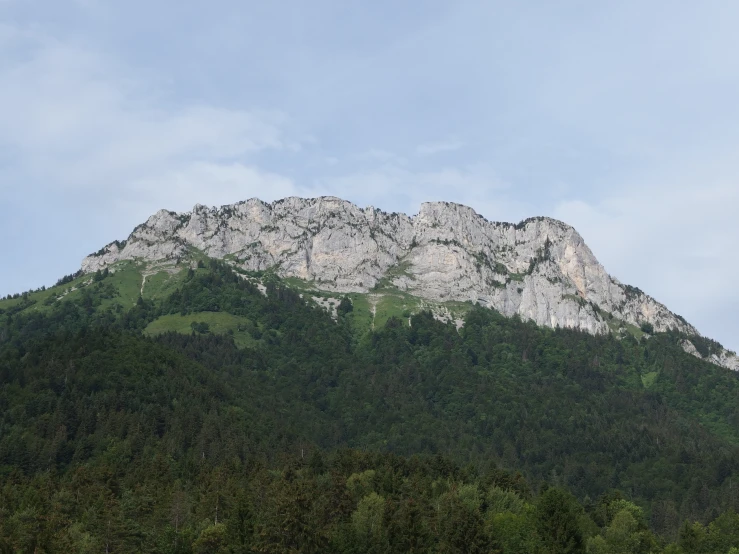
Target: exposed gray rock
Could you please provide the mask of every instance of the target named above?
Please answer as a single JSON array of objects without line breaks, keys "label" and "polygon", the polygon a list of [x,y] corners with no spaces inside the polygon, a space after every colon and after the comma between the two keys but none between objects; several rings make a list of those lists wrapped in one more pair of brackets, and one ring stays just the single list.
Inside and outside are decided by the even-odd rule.
[{"label": "exposed gray rock", "polygon": [[685,352],[694,356],[700,359],[704,359],[703,358],[694,345],[691,341],[685,339],[680,343],[682,348]]},{"label": "exposed gray rock", "polygon": [[325,310],[329,313],[333,319],[338,319],[338,313],[337,308],[342,299],[338,298],[325,298],[317,296],[311,296],[312,300],[320,307]]},{"label": "exposed gray rock", "polygon": [[[609,276],[574,228],[551,218],[532,218],[517,224],[490,222],[468,207],[448,202],[423,203],[417,216],[384,212],[372,207],[362,208],[333,196],[310,199],[291,197],[270,204],[254,199],[213,209],[197,204],[191,212],[179,214],[162,209],[136,228],[125,243],[113,243],[83,261],[82,270],[92,272],[122,260],[171,261],[188,258],[194,248],[213,258],[228,257],[245,270],[275,269],[280,275],[313,281],[318,288],[339,292],[368,292],[382,280],[410,294],[435,302],[470,301],[547,326],[574,328],[594,334],[609,333],[609,320],[614,318],[636,326],[649,322],[657,332],[672,329],[695,335],[698,330],[638,289],[626,286]],[[711,361],[738,370],[739,359],[729,353]]]},{"label": "exposed gray rock", "polygon": [[694,356],[700,359],[705,360],[717,365],[722,366],[735,371],[739,371],[739,357],[734,353],[724,349],[718,354],[711,354],[705,357],[701,355],[693,343],[690,340],[686,339],[681,342],[682,347],[685,352]]}]

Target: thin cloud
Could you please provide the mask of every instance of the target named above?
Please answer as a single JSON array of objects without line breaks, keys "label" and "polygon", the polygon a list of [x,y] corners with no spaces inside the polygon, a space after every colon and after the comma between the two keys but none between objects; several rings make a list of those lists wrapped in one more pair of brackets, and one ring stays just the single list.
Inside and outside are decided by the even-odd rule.
[{"label": "thin cloud", "polygon": [[162,92],[148,83],[145,76],[139,77],[98,54],[46,37],[25,46],[26,56],[20,60],[6,59],[1,70],[0,109],[0,143],[19,153],[14,163],[40,179],[58,186],[72,187],[107,186],[115,189],[164,171],[180,170],[195,161],[231,161],[265,150],[295,151],[300,146],[296,140],[285,136],[287,117],[281,112],[257,110],[250,111],[219,108],[205,104],[170,106],[157,101]]},{"label": "thin cloud", "polygon": [[418,145],[415,150],[416,154],[420,156],[429,156],[440,153],[456,151],[462,149],[465,145],[462,141],[456,140],[447,140],[449,141],[432,142]]},{"label": "thin cloud", "polygon": [[396,153],[381,149],[374,148],[355,155],[353,158],[355,161],[362,162],[402,164],[406,163],[406,159]]}]

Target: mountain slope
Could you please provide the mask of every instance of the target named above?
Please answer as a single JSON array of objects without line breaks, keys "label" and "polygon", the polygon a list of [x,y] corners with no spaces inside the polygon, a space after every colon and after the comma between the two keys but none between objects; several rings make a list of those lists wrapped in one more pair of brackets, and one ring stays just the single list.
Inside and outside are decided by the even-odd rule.
[{"label": "mountain slope", "polygon": [[615,487],[646,507],[654,529],[673,534],[681,518],[711,520],[719,511],[739,507],[733,484],[739,474],[739,375],[686,355],[679,332],[657,333],[649,341],[542,327],[480,307],[470,307],[461,328],[435,320],[428,311],[407,319],[391,318],[373,329],[359,324],[367,314],[343,297],[333,317],[277,276],[265,276],[259,286],[219,261],[211,260],[172,276],[174,284],[154,275],[146,296],[131,302],[135,266],[72,281],[77,290],[53,302],[0,312],[0,476],[73,480],[86,473],[117,494],[121,489],[152,496],[151,491],[136,489],[143,473],[164,474],[169,482],[182,481],[196,503],[197,475],[204,471],[235,475],[245,467],[300,459],[302,450],[331,452],[345,446],[400,455],[441,454],[481,469],[495,465],[521,469],[534,484],[546,481],[567,487],[583,499],[597,497]]},{"label": "mountain slope", "polygon": [[[488,221],[468,207],[445,202],[423,203],[417,216],[383,212],[372,207],[362,209],[346,201],[331,197],[305,199],[292,197],[269,204],[253,199],[216,209],[199,205],[191,212],[179,214],[162,209],[133,231],[126,241],[111,243],[83,261],[82,270],[89,274],[128,259],[155,265],[157,270],[174,268],[202,256],[227,260],[236,267],[249,271],[273,270],[281,276],[301,279],[321,291],[367,293],[380,286],[431,302],[471,302],[490,307],[509,317],[516,314],[543,326],[579,329],[594,334],[644,329],[659,332],[673,330],[699,337],[698,331],[686,321],[637,288],[624,285],[608,274],[574,228],[550,218],[534,218],[515,224]],[[739,369],[738,357],[718,346],[702,354],[688,338],[683,348],[696,356],[735,370]]]}]

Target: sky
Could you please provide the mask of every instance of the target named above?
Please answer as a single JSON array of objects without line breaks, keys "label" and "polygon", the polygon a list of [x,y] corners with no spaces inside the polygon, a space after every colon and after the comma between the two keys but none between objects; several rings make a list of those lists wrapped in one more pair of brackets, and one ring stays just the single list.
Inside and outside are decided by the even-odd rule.
[{"label": "sky", "polygon": [[468,205],[490,220],[516,221],[541,214],[573,224],[608,271],[622,282],[637,286],[731,349],[739,350],[739,257],[739,55],[739,2],[707,0],[699,3],[658,0],[585,1],[349,0],[212,0],[206,1],[0,0],[0,296],[52,284],[61,276],[76,271],[83,257],[113,240],[126,238],[134,227],[160,208],[186,212],[196,204],[220,205],[256,197],[269,201],[288,196],[335,195],[364,206],[415,214],[424,200],[448,200]]}]

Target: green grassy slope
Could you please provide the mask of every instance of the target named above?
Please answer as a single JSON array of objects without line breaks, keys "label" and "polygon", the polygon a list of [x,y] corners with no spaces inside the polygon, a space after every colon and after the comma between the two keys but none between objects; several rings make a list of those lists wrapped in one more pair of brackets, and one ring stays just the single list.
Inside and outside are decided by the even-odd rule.
[{"label": "green grassy slope", "polygon": [[249,330],[255,327],[254,323],[248,318],[234,316],[224,312],[194,312],[186,315],[176,314],[169,314],[158,317],[146,326],[144,333],[150,336],[156,336],[166,332],[173,332],[190,335],[193,331],[193,323],[204,323],[208,325],[210,333],[231,336],[238,347],[255,347],[258,343]]}]

